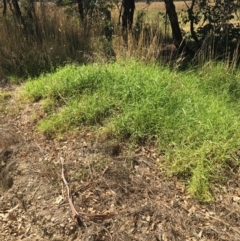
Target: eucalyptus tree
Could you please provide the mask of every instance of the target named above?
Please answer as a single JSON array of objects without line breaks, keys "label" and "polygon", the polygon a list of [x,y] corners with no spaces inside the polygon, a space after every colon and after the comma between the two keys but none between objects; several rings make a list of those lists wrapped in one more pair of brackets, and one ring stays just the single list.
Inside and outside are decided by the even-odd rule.
[{"label": "eucalyptus tree", "polygon": [[198,49],[202,49],[206,45],[211,46],[211,54],[217,56],[228,57],[232,58],[233,54],[238,55],[237,53],[240,39],[240,18],[238,12],[240,5],[239,0],[216,0],[210,2],[206,0],[193,0],[190,2],[185,2],[186,9],[183,13],[182,20],[183,18],[183,24],[188,24],[190,30],[184,33],[184,34],[189,40],[194,42]]},{"label": "eucalyptus tree", "polygon": [[10,10],[17,18],[21,18],[21,16],[22,14],[20,9],[18,0],[3,0],[3,16],[6,16],[7,10],[7,5],[8,5]]},{"label": "eucalyptus tree", "polygon": [[[213,1],[205,0],[198,0],[184,1],[186,8],[180,15],[182,19],[179,19],[179,14],[176,10],[173,0],[163,0],[166,8],[166,13],[169,19],[172,31],[172,35],[174,44],[179,50],[179,52],[185,51],[193,55],[193,53],[186,44],[189,42],[194,43],[195,51],[199,50],[210,38],[216,52],[220,50],[225,46],[225,52],[234,52],[238,45],[240,40],[240,18],[238,14],[238,10],[240,6],[240,0],[217,0]],[[78,14],[80,20],[87,29],[89,27],[88,22],[94,23],[94,21],[98,21],[96,14],[105,21],[104,25],[108,26],[111,21],[111,10],[118,5],[120,14],[119,16],[124,36],[131,30],[134,23],[135,4],[135,0],[51,0],[59,6],[74,6]],[[26,1],[22,0],[19,6],[19,0],[3,0],[3,16],[6,16],[8,10],[10,10],[17,19],[19,19],[25,29],[26,12],[22,11],[22,6],[25,1],[28,5],[28,16],[34,16],[35,12],[34,3],[33,5],[34,0]],[[183,25],[188,23],[189,31],[183,31]],[[150,1],[144,0],[148,3]]]}]

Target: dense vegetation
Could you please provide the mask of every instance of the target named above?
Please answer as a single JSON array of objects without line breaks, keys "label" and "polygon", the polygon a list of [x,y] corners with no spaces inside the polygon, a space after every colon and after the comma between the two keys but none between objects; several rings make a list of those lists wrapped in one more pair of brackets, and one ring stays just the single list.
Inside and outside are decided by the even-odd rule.
[{"label": "dense vegetation", "polygon": [[[205,4],[200,8],[195,5],[195,1],[183,11],[178,10],[178,16],[182,23],[183,28],[178,39],[172,39],[171,33],[172,21],[167,19],[164,8],[138,7],[131,26],[118,25],[121,12],[112,1],[90,1],[93,5],[81,5],[82,0],[75,4],[70,1],[60,1],[56,3],[36,3],[32,1],[21,1],[20,12],[15,9],[3,12],[0,24],[0,77],[16,82],[27,81],[24,85],[22,97],[30,101],[41,101],[46,116],[38,122],[38,129],[48,135],[57,136],[64,132],[86,127],[106,138],[112,138],[138,145],[154,145],[160,153],[164,153],[163,163],[168,173],[177,173],[188,183],[189,191],[202,201],[211,200],[211,184],[216,181],[225,181],[232,171],[237,171],[240,157],[236,154],[240,145],[240,118],[239,114],[240,88],[240,73],[237,69],[239,57],[238,26],[233,24],[232,17],[237,16],[236,5],[230,4],[228,14],[222,15],[225,10],[219,3],[214,8]],[[206,18],[203,26],[202,17]],[[12,4],[19,1],[13,0]]]},{"label": "dense vegetation", "polygon": [[147,64],[136,61],[122,61],[111,64],[92,64],[85,66],[68,65],[59,69],[53,74],[44,75],[39,78],[27,81],[23,94],[24,98],[33,101],[42,101],[43,108],[48,115],[39,122],[39,130],[48,135],[56,135],[63,132],[86,127],[90,127],[106,138],[116,138],[122,141],[127,140],[136,144],[155,144],[159,151],[165,153],[164,164],[169,173],[181,173],[189,184],[189,191],[202,200],[210,200],[211,196],[209,183],[218,180],[224,181],[228,177],[224,176],[229,161],[232,167],[239,165],[235,153],[240,145],[240,121],[239,111],[240,91],[239,71],[235,73],[230,71],[222,64],[212,64],[200,70],[194,71],[189,70],[179,73],[168,68],[153,63]]}]

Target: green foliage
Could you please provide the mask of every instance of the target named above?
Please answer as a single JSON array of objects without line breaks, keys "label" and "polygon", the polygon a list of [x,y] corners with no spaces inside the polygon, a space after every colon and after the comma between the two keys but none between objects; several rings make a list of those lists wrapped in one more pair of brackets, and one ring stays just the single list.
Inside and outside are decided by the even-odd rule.
[{"label": "green foliage", "polygon": [[[202,70],[178,73],[161,66],[153,64],[145,64],[134,61],[128,61],[109,64],[95,64],[81,67],[69,65],[59,69],[53,74],[44,75],[37,79],[28,81],[23,90],[23,97],[32,101],[47,100],[47,105],[51,111],[47,110],[48,116],[39,122],[39,129],[49,135],[57,135],[63,132],[86,126],[99,130],[99,134],[123,140],[127,139],[133,143],[145,144],[154,142],[158,149],[166,153],[164,165],[170,174],[178,173],[187,178],[189,185],[189,191],[202,201],[208,201],[212,198],[210,184],[214,181],[223,179],[224,168],[234,152],[240,147],[240,133],[235,130],[240,130],[239,102],[240,71],[232,72],[223,65],[210,64]],[[239,166],[239,159],[234,159],[235,164]]]},{"label": "green foliage", "polygon": [[228,57],[233,58],[234,52],[238,46],[239,42],[240,32],[240,26],[238,22],[238,16],[237,12],[239,8],[239,3],[233,0],[227,1],[216,1],[209,3],[210,2],[205,0],[197,1],[193,0],[187,10],[182,11],[182,20],[184,24],[189,24],[190,28],[186,35],[192,39],[200,46],[207,43],[207,45],[211,46],[214,53],[215,57],[225,58]]},{"label": "green foliage", "polygon": [[193,170],[192,176],[188,190],[196,196],[199,200],[206,202],[206,201],[210,201],[212,200],[212,196],[209,190],[209,177],[208,168],[209,170],[208,164],[212,165],[213,164],[209,163],[206,165],[204,162],[204,160],[200,159],[196,166]]}]

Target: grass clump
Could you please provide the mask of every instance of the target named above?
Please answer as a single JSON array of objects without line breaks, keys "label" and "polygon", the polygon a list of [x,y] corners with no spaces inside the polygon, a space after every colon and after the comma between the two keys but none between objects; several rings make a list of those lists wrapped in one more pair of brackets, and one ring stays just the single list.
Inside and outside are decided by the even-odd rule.
[{"label": "grass clump", "polygon": [[9,99],[11,96],[11,94],[7,92],[4,92],[4,91],[0,93],[0,101],[3,101]]},{"label": "grass clump", "polygon": [[0,94],[0,113],[3,113],[4,112],[9,98],[11,98],[11,94],[8,92],[2,91]]},{"label": "grass clump", "polygon": [[[43,99],[53,107],[47,118],[40,121],[39,129],[48,134],[58,134],[76,127],[80,128],[84,126],[96,126],[105,135],[121,139],[127,139],[135,143],[143,143],[154,142],[160,150],[165,151],[166,157],[165,166],[169,173],[177,173],[186,177],[189,185],[189,191],[202,201],[208,201],[212,199],[210,187],[211,182],[224,179],[224,168],[235,151],[239,148],[240,144],[239,88],[240,84],[239,79],[240,72],[233,72],[227,69],[222,65],[212,64],[201,70],[178,73],[165,67],[154,64],[145,64],[134,61],[106,64],[94,64],[80,67],[69,65],[59,69],[56,73],[43,76],[37,79],[30,80],[25,85],[23,94],[24,98],[34,101]],[[235,165],[239,165],[239,159],[234,158]]]}]

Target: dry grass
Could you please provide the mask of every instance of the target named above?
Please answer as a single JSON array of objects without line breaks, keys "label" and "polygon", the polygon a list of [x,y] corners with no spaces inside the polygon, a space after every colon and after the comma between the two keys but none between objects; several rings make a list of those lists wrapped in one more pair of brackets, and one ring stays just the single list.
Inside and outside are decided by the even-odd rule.
[{"label": "dry grass", "polygon": [[[149,5],[143,2],[138,2],[140,3],[136,3],[136,9],[139,10],[146,10],[144,9],[151,10],[165,10],[165,3],[163,2],[153,2]],[[174,2],[174,4],[177,10],[179,10],[186,9],[186,5],[184,1],[176,1],[178,2]],[[187,4],[190,5],[191,1],[186,1]]]},{"label": "dry grass", "polygon": [[[136,8],[136,12],[143,11],[144,11],[148,14],[146,15],[151,15],[159,12],[163,12],[166,10],[164,2],[153,2],[149,5],[144,2],[138,2],[135,4]],[[183,10],[187,9],[186,4],[190,7],[191,1],[186,1],[186,3],[183,1],[177,1],[179,2],[174,2],[175,6],[177,11],[182,10]],[[119,19],[119,9],[115,8],[112,12],[112,17],[116,23]]]},{"label": "dry grass", "polygon": [[[79,62],[77,63],[99,61],[104,62],[110,59],[127,58],[132,57],[143,60],[163,60],[168,62],[174,60],[176,54],[173,48],[171,28],[169,22],[163,15],[165,11],[165,7],[163,2],[154,2],[149,5],[142,3],[136,3],[136,9],[133,32],[127,36],[124,41],[122,37],[121,25],[118,24],[119,20],[119,9],[115,8],[112,12],[112,25],[114,28],[113,41],[108,42],[104,35],[104,20],[101,18],[88,19],[88,26],[83,26],[79,21],[78,13],[74,12],[68,15],[63,8],[58,8],[52,4],[44,4],[36,3],[36,16],[30,21],[25,18],[25,24],[20,24],[9,12],[7,18],[0,17],[0,77],[5,76],[25,77],[38,75],[44,72],[53,71],[58,65],[64,65],[69,62]],[[201,53],[201,62],[205,62],[209,60],[209,46],[206,46]],[[190,2],[182,2],[175,2],[177,11],[186,8],[186,4],[190,5]],[[190,26],[186,25],[183,30],[188,31]],[[26,17],[27,13],[23,12],[23,16]]]},{"label": "dry grass", "polygon": [[[145,18],[139,20],[143,21],[138,26],[139,22],[135,21],[133,35],[129,34],[127,43],[128,49],[122,38],[121,27],[117,24],[119,19],[119,13],[116,8],[112,13],[112,23],[114,27],[114,35],[112,43],[107,41],[104,35],[104,23],[102,19],[89,19],[87,26],[83,26],[79,21],[77,12],[67,15],[65,9],[59,8],[51,4],[42,4],[36,3],[36,15],[32,21],[25,19],[24,25],[19,23],[9,12],[6,19],[1,17],[0,28],[1,33],[0,38],[0,75],[23,77],[38,75],[42,73],[54,70],[57,66],[66,64],[68,62],[107,61],[115,55],[118,58],[133,57],[148,60],[158,58],[160,49],[167,44],[171,44],[171,39],[169,42],[170,31],[166,32],[165,26],[159,17],[154,19],[150,22]],[[149,9],[157,9],[162,3],[150,5]],[[143,8],[144,4],[137,3],[137,9]],[[24,18],[27,13],[23,13]],[[138,13],[136,11],[136,19]]]},{"label": "dry grass", "polygon": [[[112,18],[115,24],[115,35],[113,41],[113,48],[117,58],[127,58],[132,57],[143,60],[168,60],[166,61],[172,60],[175,54],[173,49],[171,33],[169,22],[165,22],[165,17],[158,13],[162,13],[165,8],[164,3],[152,3],[148,5],[144,3],[136,3],[135,19],[133,25],[133,31],[127,35],[124,42],[122,35],[121,28],[119,24],[119,9],[115,8],[112,12]],[[166,48],[168,53],[165,52]],[[165,53],[162,55],[163,51]]]},{"label": "dry grass", "polygon": [[[54,70],[57,66],[66,64],[68,62],[81,62],[92,61],[98,54],[96,48],[103,53],[104,51],[101,49],[103,45],[100,40],[102,26],[101,25],[101,21],[97,21],[94,25],[90,24],[87,28],[83,27],[76,16],[69,17],[69,15],[65,14],[63,9],[44,4],[36,4],[36,14],[31,21],[27,17],[26,19],[27,13],[23,12],[23,19],[21,22],[13,17],[10,12],[6,18],[1,17],[0,28],[1,35],[0,36],[0,75],[11,75],[21,77],[26,77],[40,74],[43,72]],[[96,56],[91,55],[94,50]]]}]

